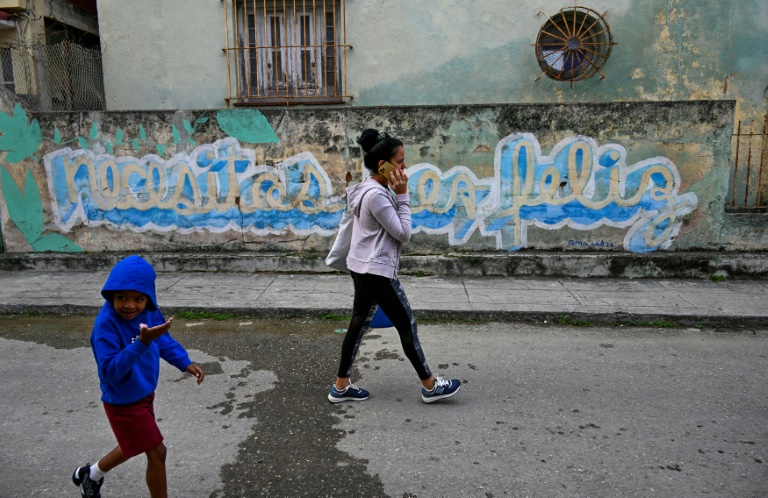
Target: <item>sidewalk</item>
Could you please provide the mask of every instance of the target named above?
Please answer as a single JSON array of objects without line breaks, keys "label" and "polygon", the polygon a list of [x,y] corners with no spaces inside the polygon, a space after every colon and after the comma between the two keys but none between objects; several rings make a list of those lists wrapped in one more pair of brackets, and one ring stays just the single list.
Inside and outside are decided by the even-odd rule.
[{"label": "sidewalk", "polygon": [[[768,280],[732,280],[721,282],[699,279],[622,279],[479,277],[426,277],[400,276],[417,318],[424,320],[499,320],[544,321],[575,324],[598,323],[606,324],[621,323],[628,325],[667,322],[688,326],[707,325],[727,327],[743,326],[762,326],[768,323]],[[352,280],[344,274],[228,273],[159,272],[157,281],[158,301],[167,315],[184,311],[204,311],[242,315],[281,316],[298,316],[331,312],[349,316],[352,300]],[[109,273],[105,271],[30,271],[0,271],[0,312],[95,313],[103,302],[99,292]]]}]

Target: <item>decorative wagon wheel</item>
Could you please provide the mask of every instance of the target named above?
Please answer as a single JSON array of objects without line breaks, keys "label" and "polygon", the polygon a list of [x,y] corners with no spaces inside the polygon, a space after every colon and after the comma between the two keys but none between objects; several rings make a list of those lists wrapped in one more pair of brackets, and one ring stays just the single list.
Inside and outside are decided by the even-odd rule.
[{"label": "decorative wagon wheel", "polygon": [[544,72],[535,80],[537,81],[545,74],[551,78],[562,81],[570,81],[572,87],[573,81],[588,79],[597,72],[602,78],[606,77],[600,70],[607,60],[614,44],[610,30],[603,16],[591,9],[579,6],[574,7],[561,9],[552,17],[547,16],[548,20],[541,28],[534,46],[538,62]]}]

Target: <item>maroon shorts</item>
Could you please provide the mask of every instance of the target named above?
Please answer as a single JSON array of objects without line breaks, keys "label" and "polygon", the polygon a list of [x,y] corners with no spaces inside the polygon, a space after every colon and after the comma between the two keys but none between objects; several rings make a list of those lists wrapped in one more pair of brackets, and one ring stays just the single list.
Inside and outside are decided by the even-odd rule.
[{"label": "maroon shorts", "polygon": [[142,399],[127,405],[115,405],[104,402],[104,408],[108,419],[125,459],[144,453],[160,444],[164,439],[156,423],[153,406],[154,393]]}]

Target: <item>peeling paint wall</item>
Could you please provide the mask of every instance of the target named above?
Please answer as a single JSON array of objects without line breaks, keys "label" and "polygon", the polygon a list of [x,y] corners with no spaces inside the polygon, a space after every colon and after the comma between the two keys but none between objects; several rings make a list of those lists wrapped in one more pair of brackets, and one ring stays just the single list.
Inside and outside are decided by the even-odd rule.
[{"label": "peeling paint wall", "polygon": [[379,128],[404,139],[415,234],[407,250],[412,253],[531,250],[648,252],[662,250],[765,250],[768,237],[762,218],[735,217],[724,212],[729,179],[728,152],[735,102],[698,102],[380,107],[152,112],[50,113],[28,115],[19,107],[0,116],[2,232],[6,252],[48,251],[325,251],[330,246],[344,208],[344,177],[349,170],[358,182],[362,177],[357,136],[366,127]]},{"label": "peeling paint wall", "polygon": [[[572,1],[556,0],[523,1],[489,0],[470,2],[463,0],[390,0],[383,2],[346,0],[346,42],[353,46],[346,54],[346,80],[351,106],[646,101],[711,100],[736,100],[736,121],[765,117],[768,78],[768,3],[751,0],[603,0],[578,3],[604,15],[616,43],[603,71],[605,79],[595,77],[572,85],[542,77],[532,45],[547,16],[574,5]],[[104,0],[99,2],[100,32],[105,41],[105,84],[109,110],[225,108],[230,78],[223,49],[226,45],[225,3],[201,0],[133,1]]]},{"label": "peeling paint wall", "polygon": [[[467,104],[471,103],[657,101],[711,99],[737,99],[737,119],[764,118],[766,111],[765,91],[768,86],[768,3],[745,0],[649,0],[641,2],[626,0],[583,2],[577,3],[604,14],[616,44],[603,70],[606,79],[593,78],[573,85],[544,77],[535,81],[541,74],[532,46],[542,25],[560,9],[572,7],[572,3],[560,1],[517,2],[512,6],[504,1],[463,2],[456,0],[433,2],[426,0],[403,0],[388,2],[349,2],[348,9],[348,37],[355,47],[349,56],[349,83],[354,105],[407,104]],[[388,22],[366,23],[368,19],[384,19]]]}]

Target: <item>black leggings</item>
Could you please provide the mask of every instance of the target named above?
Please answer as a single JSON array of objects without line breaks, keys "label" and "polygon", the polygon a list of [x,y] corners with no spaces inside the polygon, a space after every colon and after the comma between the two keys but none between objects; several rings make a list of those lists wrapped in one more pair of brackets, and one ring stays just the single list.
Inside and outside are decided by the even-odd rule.
[{"label": "black leggings", "polygon": [[403,288],[398,279],[369,274],[359,274],[351,271],[354,285],[353,315],[342,346],[338,377],[345,378],[350,377],[353,363],[364,335],[370,328],[371,319],[379,306],[391,321],[398,332],[405,355],[410,361],[422,381],[430,378],[431,374],[418,339],[416,323]]}]

